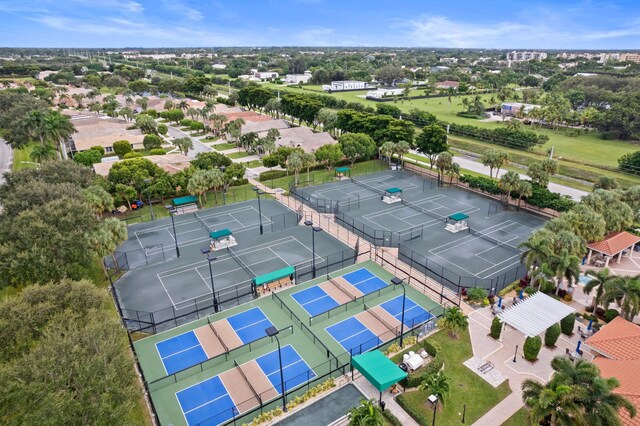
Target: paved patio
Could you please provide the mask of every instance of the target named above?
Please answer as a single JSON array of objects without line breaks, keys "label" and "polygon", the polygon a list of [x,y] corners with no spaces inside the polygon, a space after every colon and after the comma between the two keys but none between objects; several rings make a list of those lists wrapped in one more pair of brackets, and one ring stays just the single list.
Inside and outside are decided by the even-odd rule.
[{"label": "paved patio", "polygon": [[[503,331],[500,341],[496,341],[488,335],[493,317],[490,308],[486,307],[477,310],[469,315],[469,328],[474,356],[484,361],[491,361],[494,365],[494,369],[508,379],[512,393],[473,424],[477,426],[493,426],[502,424],[523,406],[521,386],[524,379],[532,379],[547,383],[553,372],[550,363],[554,357],[564,355],[566,349],[575,350],[579,337],[576,332],[571,336],[560,335],[556,348],[550,349],[543,346],[536,362],[532,363],[524,359],[522,349],[526,337],[520,332],[508,326]],[[576,322],[575,331],[580,324]]]}]

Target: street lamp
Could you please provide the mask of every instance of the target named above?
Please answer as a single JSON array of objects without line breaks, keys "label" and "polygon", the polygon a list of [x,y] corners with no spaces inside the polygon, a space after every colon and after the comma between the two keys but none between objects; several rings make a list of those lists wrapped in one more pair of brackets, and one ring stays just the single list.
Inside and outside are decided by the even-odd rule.
[{"label": "street lamp", "polygon": [[313,227],[313,222],[310,220],[305,220],[304,225],[312,228],[312,277],[316,279],[316,263],[315,240],[315,233],[318,232],[322,231],[322,228],[314,226]]},{"label": "street lamp", "polygon": [[260,190],[259,188],[254,186],[252,190],[256,192],[258,200],[259,212],[260,233],[262,236],[263,234],[263,227],[261,209],[261,201],[260,196],[265,194],[265,192]]},{"label": "street lamp", "polygon": [[400,286],[403,290],[402,313],[401,320],[400,343],[400,344],[401,349],[403,345],[404,323],[405,308],[406,294],[406,289],[404,285],[403,284],[403,279],[396,277],[395,277],[391,279],[391,283],[396,286]]},{"label": "street lamp", "polygon": [[200,249],[203,254],[207,255],[207,259],[209,267],[211,284],[212,298],[214,310],[216,314],[219,310],[218,301],[215,294],[215,290],[211,263],[218,259],[211,251],[210,247],[204,247]]},{"label": "street lamp", "polygon": [[264,330],[268,336],[276,339],[278,347],[279,364],[280,368],[280,373],[282,393],[283,411],[287,412],[286,402],[285,385],[282,362],[281,348],[278,336],[279,332],[275,326],[271,326]]},{"label": "street lamp", "polygon": [[177,235],[175,226],[174,215],[175,214],[177,213],[177,209],[171,206],[165,206],[167,209],[170,215],[172,223],[176,252],[178,259],[180,256],[180,252],[178,243],[177,239]]},{"label": "street lamp", "polygon": [[516,363],[516,359],[517,355],[518,345],[517,346],[516,344],[515,349],[514,355],[513,362]]},{"label": "street lamp", "polygon": [[[153,220],[155,219],[152,205],[150,199],[150,185],[148,185],[147,188],[147,192],[149,208],[150,208],[151,220]],[[144,182],[149,184],[151,181],[151,179],[145,179]]]},{"label": "street lamp", "polygon": [[438,398],[437,396],[432,394],[428,398],[428,400],[432,403],[433,407],[433,415],[432,426],[435,426],[436,414],[437,406],[438,402]]}]

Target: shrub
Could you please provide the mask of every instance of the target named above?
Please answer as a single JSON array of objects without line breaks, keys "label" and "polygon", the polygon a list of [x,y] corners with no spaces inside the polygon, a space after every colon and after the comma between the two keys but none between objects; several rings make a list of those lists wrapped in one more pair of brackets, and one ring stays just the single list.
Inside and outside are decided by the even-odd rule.
[{"label": "shrub", "polygon": [[528,294],[526,295],[531,295],[535,293],[537,290],[533,287],[529,286],[524,289],[524,293]]},{"label": "shrub", "polygon": [[568,292],[564,289],[559,289],[557,293],[557,296],[561,298],[565,298],[564,297],[567,293]]},{"label": "shrub", "polygon": [[585,307],[585,311],[591,313],[594,311],[594,307],[591,305]]},{"label": "shrub", "polygon": [[120,157],[122,157],[133,150],[132,149],[130,142],[125,140],[120,140],[122,141],[117,141],[113,143],[113,149],[114,153]]},{"label": "shrub", "polygon": [[127,152],[129,153],[125,154],[123,158],[125,159],[138,158],[142,157],[142,154],[138,152]]},{"label": "shrub", "polygon": [[192,124],[193,120],[184,118],[186,119],[184,119],[180,120],[180,125],[184,127],[188,127]]},{"label": "shrub", "polygon": [[269,170],[271,171],[267,171],[260,173],[259,178],[261,182],[273,179],[275,179],[287,176],[287,172],[284,170]]},{"label": "shrub", "polygon": [[100,162],[102,158],[102,154],[98,150],[90,149],[85,151],[76,153],[74,156],[73,160],[77,163],[81,164],[85,166],[90,167],[94,164]]},{"label": "shrub", "polygon": [[162,140],[158,135],[152,134],[148,134],[144,136],[143,143],[144,148],[148,150],[155,148],[160,148],[162,144]]},{"label": "shrub", "polygon": [[493,318],[490,330],[490,336],[495,339],[498,340],[500,337],[502,329],[502,323],[498,317],[497,316]]},{"label": "shrub", "polygon": [[382,412],[383,415],[390,424],[394,426],[403,426],[403,424],[390,410],[386,410]]},{"label": "shrub", "polygon": [[159,124],[158,123],[157,132],[161,135],[166,135],[168,132],[168,126],[165,124],[161,124],[163,123]]},{"label": "shrub", "polygon": [[562,333],[570,337],[573,333],[573,329],[575,322],[575,314],[572,313],[563,318],[560,323]]},{"label": "shrub", "polygon": [[479,302],[483,301],[484,298],[486,298],[488,293],[486,289],[478,287],[474,287],[476,288],[472,288],[468,289],[467,293],[468,297],[468,300],[474,302]]},{"label": "shrub", "polygon": [[484,298],[482,301],[482,306],[484,307],[489,306],[490,303],[489,298]]},{"label": "shrub", "polygon": [[193,131],[201,131],[205,129],[205,125],[201,122],[197,121],[193,121],[189,126],[190,130]]},{"label": "shrub", "polygon": [[567,302],[573,301],[572,300],[572,295],[570,293],[566,293],[563,297],[563,300]]},{"label": "shrub", "polygon": [[525,359],[529,361],[535,361],[540,351],[542,344],[542,340],[538,335],[533,337],[527,337],[524,344],[523,351]]},{"label": "shrub", "polygon": [[165,149],[161,148],[154,148],[149,151],[150,156],[151,155],[165,155],[166,153]]},{"label": "shrub", "polygon": [[549,281],[544,281],[541,286],[540,288],[543,293],[548,294],[552,293],[555,289],[555,285],[553,282]]},{"label": "shrub", "polygon": [[420,425],[431,425],[431,419],[427,419],[427,417],[420,412],[414,405],[410,403],[405,401],[406,393],[402,393],[396,398],[396,402]]},{"label": "shrub", "polygon": [[597,307],[594,312],[595,315],[600,318],[604,318],[604,316],[605,310],[601,307]]},{"label": "shrub", "polygon": [[519,282],[517,281],[513,283],[504,288],[503,290],[499,291],[498,295],[501,297],[503,297],[511,291],[518,287],[519,286]]},{"label": "shrub", "polygon": [[547,329],[545,333],[544,340],[545,346],[550,347],[554,347],[561,333],[561,329],[559,324],[556,323],[551,326]]},{"label": "shrub", "polygon": [[613,309],[607,309],[604,314],[604,321],[608,323],[609,322],[616,318],[618,315],[619,317],[619,313],[617,310]]},{"label": "shrub", "polygon": [[154,109],[148,109],[144,112],[148,115],[153,118],[157,118],[158,114],[156,110]]},{"label": "shrub", "polygon": [[105,153],[105,148],[101,146],[94,146],[89,149],[94,150],[96,150],[100,152],[103,157]]}]

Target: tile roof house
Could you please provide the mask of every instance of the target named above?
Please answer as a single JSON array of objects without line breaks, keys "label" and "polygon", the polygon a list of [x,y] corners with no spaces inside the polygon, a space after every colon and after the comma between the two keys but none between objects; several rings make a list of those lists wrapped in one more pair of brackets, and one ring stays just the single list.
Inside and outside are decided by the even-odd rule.
[{"label": "tile roof house", "polygon": [[[190,165],[190,160],[182,154],[168,154],[164,155],[153,155],[142,157],[149,160],[170,174],[174,174],[189,167]],[[128,161],[126,160],[119,160],[117,161],[113,161],[102,163],[97,163],[93,165],[95,173],[102,176],[108,176],[109,171],[114,164],[121,161]]]},{"label": "tile roof house", "polygon": [[605,262],[604,267],[608,267],[609,260],[615,256],[618,256],[617,262],[620,263],[622,255],[628,249],[628,254],[631,258],[635,246],[640,242],[640,237],[637,236],[625,231],[618,232],[613,232],[609,234],[602,240],[598,242],[588,244],[587,247],[589,250],[587,258],[587,263],[590,263],[593,251],[605,256]]},{"label": "tile roof house", "polygon": [[269,120],[267,121],[253,122],[247,121],[245,125],[242,126],[241,133],[244,134],[252,132],[261,133],[259,132],[267,131],[272,128],[275,128],[280,130],[289,128],[289,125],[283,120]]},{"label": "tile roof house", "polygon": [[72,122],[75,127],[77,132],[72,135],[71,152],[79,152],[87,150],[94,146],[102,146],[106,152],[113,152],[113,143],[120,140],[126,140],[130,142],[133,149],[143,149],[143,144],[144,134],[138,129],[126,129],[131,125],[124,120],[108,117],[100,117],[83,115],[72,118]]},{"label": "tile roof house", "polygon": [[[596,355],[593,361],[600,369],[602,377],[614,377],[620,382],[620,386],[613,391],[625,397],[640,411],[640,327],[620,317],[617,317],[603,327],[596,333],[585,341],[585,345],[593,351]],[[631,419],[625,409],[619,413],[624,426],[640,426],[640,414]]]},{"label": "tile roof house", "polygon": [[[292,127],[294,128],[282,129],[280,131],[280,136],[276,141],[276,146],[300,147],[306,152],[311,152],[315,151],[320,147],[327,144],[333,144],[338,142],[333,137],[326,132],[314,133],[309,127]],[[259,136],[264,137],[267,132],[261,132]]]}]

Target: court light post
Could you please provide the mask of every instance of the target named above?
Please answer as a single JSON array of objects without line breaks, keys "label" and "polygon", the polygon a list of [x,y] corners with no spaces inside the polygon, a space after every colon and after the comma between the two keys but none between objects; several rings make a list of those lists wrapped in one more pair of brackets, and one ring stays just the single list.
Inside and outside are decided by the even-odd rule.
[{"label": "court light post", "polygon": [[278,351],[279,363],[282,392],[283,412],[287,412],[286,402],[285,383],[284,379],[282,361],[281,348],[278,336],[279,330],[275,326],[271,326],[264,330],[268,336],[276,339],[278,347]]},{"label": "court light post", "polygon": [[260,190],[259,188],[254,186],[252,190],[256,192],[258,201],[259,211],[259,212],[260,234],[263,235],[263,227],[261,209],[261,200],[260,196],[265,194],[265,192]]},{"label": "court light post", "polygon": [[212,294],[212,298],[214,310],[215,313],[219,312],[218,301],[215,294],[215,290],[212,269],[212,265],[211,265],[213,261],[217,260],[217,258],[211,250],[210,247],[204,247],[200,249],[203,254],[207,255],[207,259],[209,267]]},{"label": "court light post", "polygon": [[[150,185],[148,185],[146,189],[147,189],[147,192],[148,202],[150,210],[151,220],[153,220],[155,219],[152,205],[150,199]],[[145,179],[144,182],[149,184],[151,181],[151,179]]]},{"label": "court light post", "polygon": [[316,263],[315,240],[315,233],[318,232],[322,231],[322,228],[314,226],[313,227],[313,222],[310,220],[305,220],[304,225],[312,228],[312,278],[316,278]]},{"label": "court light post", "polygon": [[400,286],[403,290],[402,312],[401,319],[400,343],[400,348],[402,348],[403,344],[404,325],[405,309],[406,293],[406,289],[403,283],[404,280],[400,278],[396,277],[395,277],[391,279],[391,283],[396,286]]},{"label": "court light post", "polygon": [[176,252],[178,258],[180,257],[180,253],[179,246],[177,239],[177,235],[175,226],[174,215],[175,214],[177,213],[177,209],[176,209],[171,206],[166,206],[171,218],[172,225],[174,236],[174,237]]},{"label": "court light post", "polygon": [[513,360],[513,363],[516,363],[517,354],[518,346],[517,344],[515,347],[515,348]]}]

